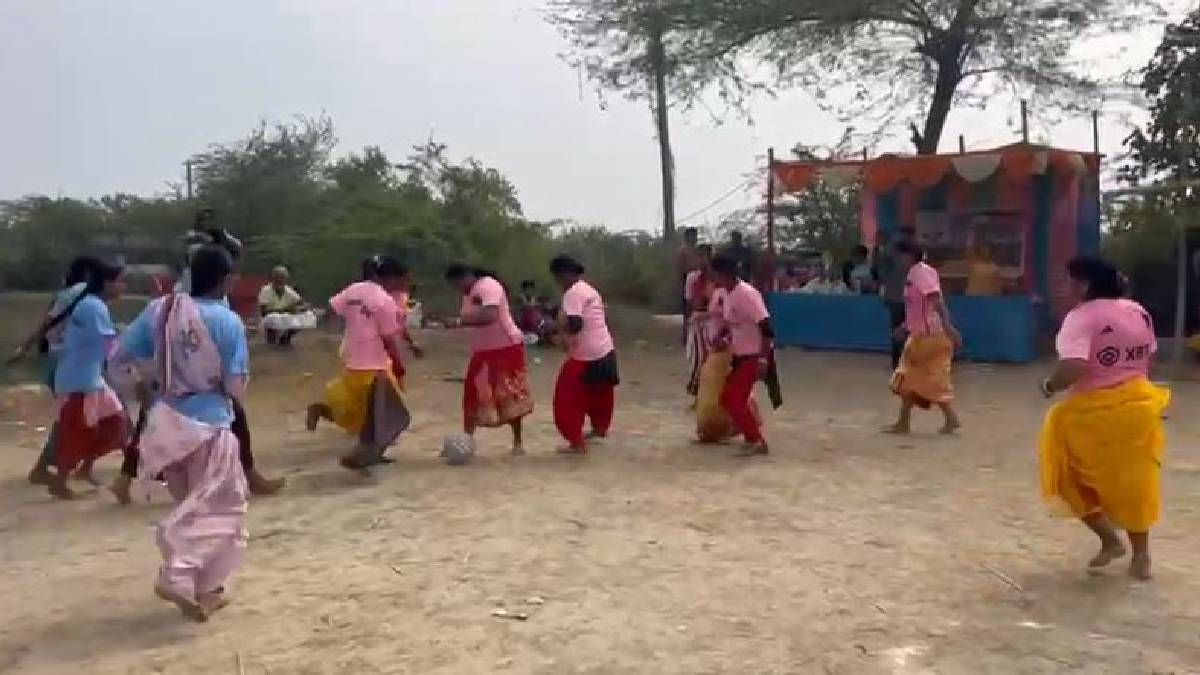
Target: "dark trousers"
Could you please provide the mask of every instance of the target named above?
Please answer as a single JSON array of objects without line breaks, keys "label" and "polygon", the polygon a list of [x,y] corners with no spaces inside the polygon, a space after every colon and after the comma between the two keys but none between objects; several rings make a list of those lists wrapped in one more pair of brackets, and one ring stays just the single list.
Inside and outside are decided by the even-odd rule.
[{"label": "dark trousers", "polygon": [[896,329],[903,325],[905,317],[905,310],[903,302],[886,301],[890,322],[890,333],[889,337],[891,346],[891,352],[892,366],[893,370],[898,367],[903,349],[904,342],[896,338]]},{"label": "dark trousers", "polygon": [[[251,439],[246,414],[244,408],[239,400],[232,399],[234,419],[231,425],[231,431],[239,441],[239,459],[245,472],[249,474],[254,468],[254,459],[251,446]],[[147,410],[143,408],[139,413],[134,432],[129,442],[123,451],[123,459],[120,471],[124,475],[130,478],[136,478],[140,455],[139,448],[141,436],[145,429],[147,421]]]},{"label": "dark trousers", "polygon": [[265,331],[267,343],[273,346],[284,347],[290,347],[292,339],[298,331],[293,329],[287,330],[276,330],[267,328]]}]

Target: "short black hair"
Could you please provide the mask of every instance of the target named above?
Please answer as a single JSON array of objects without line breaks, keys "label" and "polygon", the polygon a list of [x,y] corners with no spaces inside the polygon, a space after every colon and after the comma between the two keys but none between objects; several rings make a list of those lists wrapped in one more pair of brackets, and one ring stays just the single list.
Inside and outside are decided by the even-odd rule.
[{"label": "short black hair", "polygon": [[551,260],[549,266],[549,271],[553,274],[570,274],[581,275],[585,273],[586,269],[581,263],[572,257],[567,255],[558,255]]},{"label": "short black hair", "polygon": [[388,256],[384,256],[378,259],[378,263],[376,267],[376,274],[378,278],[397,278],[405,276],[409,271],[408,267],[397,259]]},{"label": "short black hair", "polygon": [[1087,291],[1084,296],[1086,300],[1103,299],[1111,299],[1123,297],[1125,293],[1125,283],[1116,267],[1102,258],[1091,256],[1079,256],[1069,261],[1067,267],[1069,276],[1073,279],[1087,284]]},{"label": "short black hair", "polygon": [[465,278],[469,275],[478,278],[489,277],[504,285],[503,281],[496,272],[485,268],[467,265],[460,263],[450,263],[446,268],[444,274],[444,279],[448,281],[459,281]]},{"label": "short black hair", "polygon": [[520,287],[523,289],[536,289],[536,283],[532,280],[526,279],[521,282]]},{"label": "short black hair", "polygon": [[708,243],[704,243],[697,246],[697,251],[711,256],[714,250],[712,244]]},{"label": "short black hair", "polygon": [[234,262],[230,252],[224,247],[213,243],[202,247],[193,254],[190,265],[191,279],[191,296],[204,296],[210,293],[231,274],[234,268]]},{"label": "short black hair", "polygon": [[914,241],[908,240],[901,240],[896,247],[896,252],[903,254],[910,254],[918,261],[923,261],[925,256],[924,250],[919,244]]},{"label": "short black hair", "polygon": [[698,236],[698,228],[694,227],[687,227],[682,230],[682,234],[686,237],[691,236]]},{"label": "short black hair", "polygon": [[712,259],[710,264],[713,272],[720,274],[727,274],[733,276],[737,276],[739,269],[738,261],[731,257],[724,255],[718,255]]},{"label": "short black hair", "polygon": [[215,219],[215,211],[211,208],[203,208],[196,211],[194,218],[194,229],[199,230],[204,230],[208,228],[204,226],[210,225]]},{"label": "short black hair", "polygon": [[864,245],[860,244],[853,248],[854,253],[863,256],[868,256],[870,252],[868,247]]},{"label": "short black hair", "polygon": [[386,278],[397,278],[408,274],[409,270],[405,265],[393,257],[376,255],[365,259],[362,263],[362,280],[367,281]]}]

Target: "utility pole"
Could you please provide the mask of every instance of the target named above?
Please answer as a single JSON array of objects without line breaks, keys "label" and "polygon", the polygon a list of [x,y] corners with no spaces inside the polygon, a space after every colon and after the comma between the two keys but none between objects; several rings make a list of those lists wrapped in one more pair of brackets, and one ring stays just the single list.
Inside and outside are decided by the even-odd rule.
[{"label": "utility pole", "polygon": [[1021,131],[1022,137],[1022,143],[1028,144],[1029,142],[1028,103],[1027,99],[1020,102]]},{"label": "utility pole", "polygon": [[[1182,379],[1185,369],[1184,365],[1189,271],[1190,267],[1188,257],[1188,218],[1190,214],[1188,207],[1190,188],[1184,187],[1176,204],[1177,250],[1176,262],[1177,266],[1175,319],[1172,355],[1176,379]],[[1178,132],[1179,148],[1179,181],[1186,184],[1189,177],[1189,156],[1193,148],[1184,145],[1183,140],[1185,135],[1182,129]],[[1183,104],[1185,119],[1194,105],[1190,90],[1185,89]]]},{"label": "utility pole", "polygon": [[665,19],[659,11],[651,17],[648,48],[654,91],[654,109],[660,155],[662,182],[663,222],[663,237],[667,240],[673,240],[675,236],[675,202],[674,164],[671,152],[666,85],[666,57],[663,39]]},{"label": "utility pole", "polygon": [[193,175],[192,170],[193,162],[189,159],[184,162],[186,174],[186,197],[188,201],[191,201],[193,197]]}]

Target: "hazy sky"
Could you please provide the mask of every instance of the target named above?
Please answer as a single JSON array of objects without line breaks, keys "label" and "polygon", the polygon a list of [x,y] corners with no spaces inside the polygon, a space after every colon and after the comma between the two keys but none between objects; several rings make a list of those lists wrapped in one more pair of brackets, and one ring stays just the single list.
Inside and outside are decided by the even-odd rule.
[{"label": "hazy sky", "polygon": [[[152,194],[181,179],[181,161],[210,143],[238,139],[260,120],[329,113],[337,127],[341,152],[377,144],[397,159],[431,135],[449,145],[452,156],[475,156],[507,174],[517,186],[528,216],[541,219],[566,218],[618,228],[657,229],[660,217],[658,165],[650,114],[645,105],[613,99],[603,112],[589,89],[556,56],[564,44],[539,14],[536,0],[0,0],[0,199],[35,193],[85,197],[118,191]],[[680,217],[703,208],[744,180],[770,145],[782,150],[802,141],[811,144],[834,142],[842,129],[800,92],[755,104],[753,126],[735,119],[716,127],[705,113],[674,117]],[[971,148],[985,148],[1016,140],[1013,105],[1002,99],[986,111],[953,113],[944,143],[951,148],[964,132]],[[1090,121],[1080,118],[1034,134],[1067,147],[1091,147]],[[1129,65],[1143,64],[1158,41],[1154,34],[1123,40]],[[739,193],[695,218],[700,225],[755,198]],[[1106,151],[1117,151],[1126,129],[1109,113],[1103,134]],[[908,151],[907,144],[898,141],[890,149]]]}]

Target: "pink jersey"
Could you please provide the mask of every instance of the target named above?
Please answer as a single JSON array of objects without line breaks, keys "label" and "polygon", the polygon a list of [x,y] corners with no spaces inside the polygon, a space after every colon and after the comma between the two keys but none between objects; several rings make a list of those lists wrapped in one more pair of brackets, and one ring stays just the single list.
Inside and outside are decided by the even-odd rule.
[{"label": "pink jersey", "polygon": [[1080,304],[1066,315],[1056,339],[1056,349],[1060,359],[1086,360],[1088,364],[1086,373],[1071,389],[1076,392],[1113,387],[1135,377],[1148,375],[1152,356],[1157,351],[1157,341],[1150,316],[1140,304],[1126,299],[1097,299]]},{"label": "pink jersey", "polygon": [[731,333],[732,351],[735,356],[745,356],[762,354],[763,338],[759,323],[770,317],[761,294],[751,285],[743,281],[738,281],[734,288],[725,296],[723,312],[723,318]]},{"label": "pink jersey", "polygon": [[390,359],[383,340],[393,338],[400,328],[397,322],[398,313],[394,300],[382,286],[369,280],[352,284],[330,300],[330,307],[346,321],[341,353],[344,366],[351,370],[383,370],[390,368]]},{"label": "pink jersey", "polygon": [[499,312],[497,320],[488,325],[470,327],[470,344],[473,352],[490,351],[506,348],[523,343],[523,334],[516,325],[512,317],[506,293],[502,285],[496,280],[490,277],[481,277],[463,298],[460,312],[464,315],[481,307],[496,307]]},{"label": "pink jersey", "polygon": [[583,361],[593,361],[604,357],[614,350],[614,343],[607,326],[604,302],[601,295],[591,285],[580,279],[563,294],[561,310],[568,317],[577,316],[582,318],[583,326],[579,333],[569,338],[569,354],[572,359]]},{"label": "pink jersey", "polygon": [[929,296],[941,293],[939,274],[933,267],[923,262],[918,262],[910,268],[907,276],[904,295],[905,311],[905,327],[910,335],[921,336],[939,334],[943,332],[942,320],[935,310],[935,303]]}]

